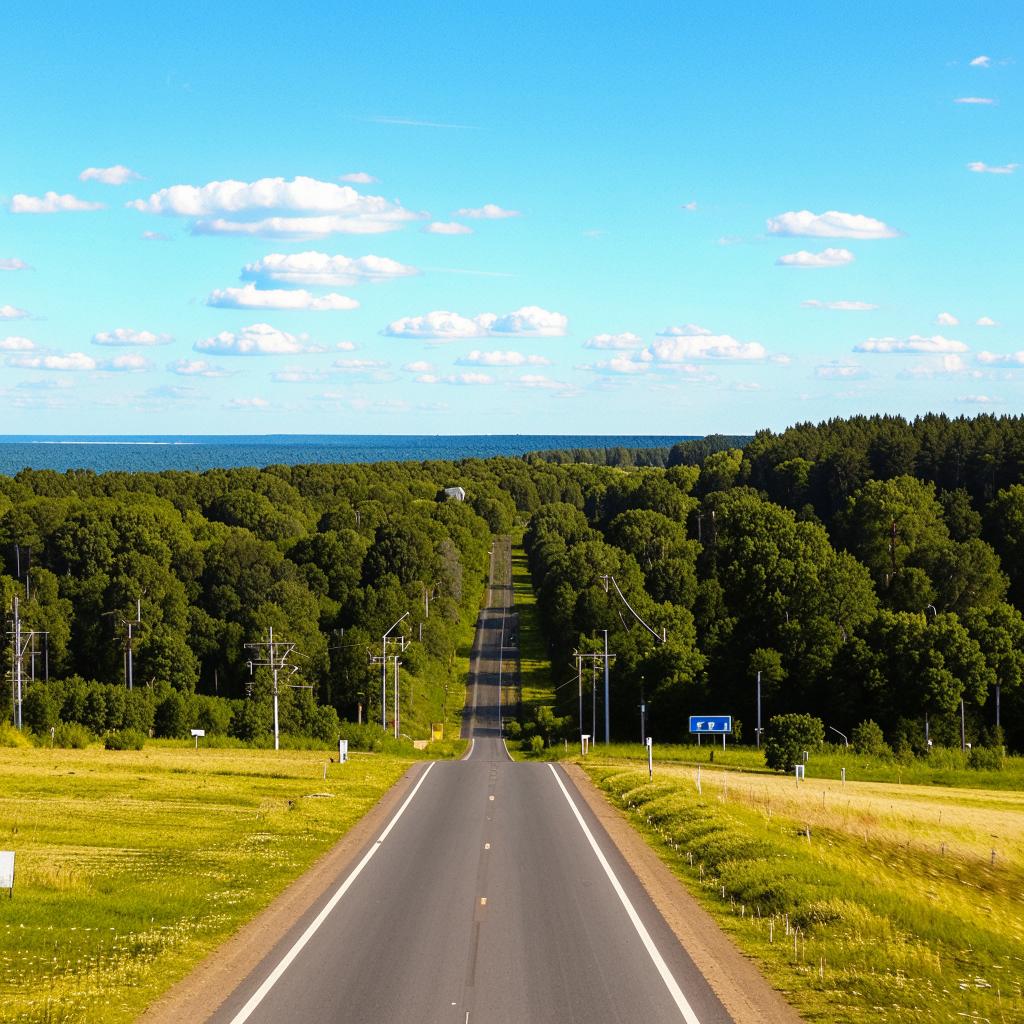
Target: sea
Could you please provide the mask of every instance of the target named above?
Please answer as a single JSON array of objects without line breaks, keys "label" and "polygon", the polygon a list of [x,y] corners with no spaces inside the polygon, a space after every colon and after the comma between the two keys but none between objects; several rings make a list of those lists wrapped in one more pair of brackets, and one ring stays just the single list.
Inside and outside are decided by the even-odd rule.
[{"label": "sea", "polygon": [[443,460],[516,456],[539,450],[618,447],[635,448],[667,447],[695,436],[603,435],[358,435],[120,436],[22,435],[0,436],[0,474],[11,476],[23,469],[123,471],[202,470],[251,466]]}]

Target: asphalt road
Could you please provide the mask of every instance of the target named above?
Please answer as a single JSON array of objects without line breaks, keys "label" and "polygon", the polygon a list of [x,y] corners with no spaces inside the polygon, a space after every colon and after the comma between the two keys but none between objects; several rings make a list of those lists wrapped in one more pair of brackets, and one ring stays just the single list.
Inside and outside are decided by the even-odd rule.
[{"label": "asphalt road", "polygon": [[518,652],[508,640],[516,622],[511,614],[509,543],[497,540],[492,558],[492,588],[487,609],[481,612],[472,662],[474,676],[464,732],[473,742],[463,762],[424,764],[410,793],[383,831],[210,1019],[219,1023],[344,1021],[359,1024],[539,1024],[686,1021],[690,1024],[720,1024],[731,1021],[565,773],[549,764],[511,762],[499,734],[499,683],[513,674]]}]

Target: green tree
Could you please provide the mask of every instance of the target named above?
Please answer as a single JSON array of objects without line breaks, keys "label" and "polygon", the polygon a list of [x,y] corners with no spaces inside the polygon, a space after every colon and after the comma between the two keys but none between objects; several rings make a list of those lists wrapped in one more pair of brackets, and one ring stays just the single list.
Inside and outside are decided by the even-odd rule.
[{"label": "green tree", "polygon": [[804,714],[785,714],[775,716],[769,719],[766,730],[764,749],[766,765],[774,770],[785,772],[792,771],[795,765],[802,764],[804,751],[813,751],[820,748],[824,741],[824,724],[820,719]]}]

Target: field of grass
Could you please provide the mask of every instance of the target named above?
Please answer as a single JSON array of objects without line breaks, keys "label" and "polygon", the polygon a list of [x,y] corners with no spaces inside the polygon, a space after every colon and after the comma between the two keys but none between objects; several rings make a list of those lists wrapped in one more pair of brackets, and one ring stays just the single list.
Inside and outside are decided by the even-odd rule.
[{"label": "field of grass", "polygon": [[12,900],[0,895],[0,1020],[7,1022],[126,1022],[249,919],[353,825],[409,767],[408,759],[355,753],[347,764],[327,764],[324,752],[288,750],[192,749],[170,743],[129,752],[0,747],[0,849],[16,850],[16,886]]},{"label": "field of grass", "polygon": [[698,768],[678,762],[657,762],[654,783],[634,765],[608,763],[598,750],[583,765],[593,779],[630,818],[684,882],[807,1020],[853,1024],[985,1021],[1003,1024],[1024,1020],[1024,793],[816,779],[798,783],[792,777],[731,771],[704,763]]},{"label": "field of grass", "polygon": [[513,538],[512,555],[512,576],[514,603],[518,616],[520,660],[521,698],[525,714],[529,715],[529,708],[540,705],[554,704],[554,691],[548,656],[538,618],[538,609],[520,533]]}]

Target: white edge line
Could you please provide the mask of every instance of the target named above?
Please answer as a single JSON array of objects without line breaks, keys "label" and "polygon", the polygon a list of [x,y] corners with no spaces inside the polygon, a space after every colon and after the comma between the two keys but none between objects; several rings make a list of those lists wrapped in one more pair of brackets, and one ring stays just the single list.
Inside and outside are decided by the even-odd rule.
[{"label": "white edge line", "polygon": [[469,747],[468,747],[466,752],[460,760],[464,761],[468,761],[472,754],[475,744],[475,738],[471,738]]},{"label": "white edge line", "polygon": [[664,960],[600,848],[554,766],[549,764],[550,769],[598,860],[610,881],[615,892],[627,913],[647,951],[681,1014],[687,1024],[701,1024]]},{"label": "white edge line", "polygon": [[243,1024],[260,1004],[343,897],[388,836],[417,793],[435,763],[431,762],[423,773],[415,786],[379,837],[336,891],[328,902],[246,1003],[231,1020],[231,1024]]}]

